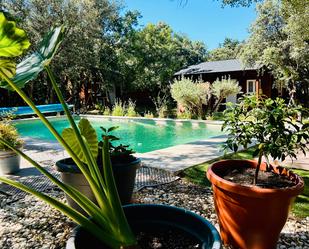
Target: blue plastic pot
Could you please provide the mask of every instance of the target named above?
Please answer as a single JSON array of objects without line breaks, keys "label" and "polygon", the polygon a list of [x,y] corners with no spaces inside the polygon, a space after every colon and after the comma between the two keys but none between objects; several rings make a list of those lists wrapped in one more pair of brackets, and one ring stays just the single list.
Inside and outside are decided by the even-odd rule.
[{"label": "blue plastic pot", "polygon": [[[146,204],[132,204],[124,206],[124,210],[129,223],[133,231],[140,231],[147,232],[155,231],[180,230],[188,234],[188,236],[195,238],[201,245],[200,249],[221,249],[221,241],[219,233],[211,223],[202,217],[190,211],[184,209],[166,205]],[[91,249],[108,249],[102,243],[78,226],[74,230],[66,245],[66,249],[84,249],[89,247],[89,241],[91,241]]]}]

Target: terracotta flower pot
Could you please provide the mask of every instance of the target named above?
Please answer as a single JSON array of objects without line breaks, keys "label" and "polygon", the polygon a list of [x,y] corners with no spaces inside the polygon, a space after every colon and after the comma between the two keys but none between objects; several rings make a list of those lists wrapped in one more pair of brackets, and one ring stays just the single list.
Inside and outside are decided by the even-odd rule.
[{"label": "terracotta flower pot", "polygon": [[[304,182],[302,178],[288,170],[281,167],[272,167],[275,173],[288,176],[290,180],[296,184],[295,186],[283,189],[272,189],[244,186],[225,180],[221,177],[232,169],[247,167],[255,168],[258,162],[251,160],[222,160],[211,165],[207,172],[207,176],[212,184],[215,206],[220,226],[220,231],[221,237],[225,244],[229,244],[235,248],[248,249],[275,249],[281,231],[287,219],[290,207],[295,197],[303,191],[304,187]],[[261,164],[261,170],[266,170],[266,163]]]}]

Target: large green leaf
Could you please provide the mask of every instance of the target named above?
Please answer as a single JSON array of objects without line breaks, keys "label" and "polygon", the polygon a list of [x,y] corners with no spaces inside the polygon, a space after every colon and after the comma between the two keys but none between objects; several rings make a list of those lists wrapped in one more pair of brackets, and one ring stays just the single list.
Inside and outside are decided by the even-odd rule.
[{"label": "large green leaf", "polygon": [[[8,59],[0,59],[0,72],[8,77],[9,77],[9,78],[14,76],[16,72],[16,64],[12,61]],[[0,77],[1,79],[1,75]]]},{"label": "large green leaf", "polygon": [[30,45],[30,43],[24,30],[17,28],[15,22],[11,21],[8,21],[4,15],[3,12],[0,12],[0,57],[15,57],[21,55],[25,49],[27,49]]},{"label": "large green leaf", "polygon": [[[63,25],[52,29],[49,33],[45,36],[40,44],[38,51],[32,54],[20,63],[17,65],[15,77],[11,79],[15,84],[21,88],[23,88],[27,82],[36,78],[40,72],[44,70],[44,66],[49,65],[58,48],[60,45],[63,38],[64,29]],[[12,88],[5,82],[1,82],[0,87],[12,90]]]},{"label": "large green leaf", "polygon": [[39,48],[39,54],[40,54],[42,58],[42,62],[44,65],[49,65],[56,52],[60,45],[63,39],[64,33],[64,26],[60,26],[53,29],[46,35],[45,36],[41,42]]},{"label": "large green leaf", "polygon": [[[98,153],[98,146],[97,135],[95,130],[87,119],[81,119],[78,125],[80,132],[82,136],[88,144],[88,145],[93,156],[96,160]],[[67,128],[63,130],[62,135],[64,139],[82,162],[87,163],[86,157],[85,156],[80,146],[77,138],[72,128]]]}]

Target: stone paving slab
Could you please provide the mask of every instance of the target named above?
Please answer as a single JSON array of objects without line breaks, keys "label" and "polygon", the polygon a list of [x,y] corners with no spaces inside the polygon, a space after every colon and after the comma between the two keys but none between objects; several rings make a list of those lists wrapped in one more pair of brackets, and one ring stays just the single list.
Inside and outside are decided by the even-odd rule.
[{"label": "stone paving slab", "polygon": [[137,154],[146,165],[150,165],[153,167],[163,169],[171,172],[176,174],[185,169],[192,166],[203,163],[223,155],[223,152],[221,148],[222,143],[226,140],[226,135],[223,135],[211,138],[206,140],[202,140],[180,145],[175,146],[146,153],[139,153]]},{"label": "stone paving slab", "polygon": [[[192,166],[196,165],[223,155],[223,151],[221,149],[221,145],[226,139],[226,135],[220,136],[203,140],[175,146],[164,149],[154,151],[145,153],[137,153],[136,156],[140,157],[144,165],[151,167],[165,170],[174,174],[176,174],[182,170]],[[24,151],[38,162],[46,165],[50,160],[50,164],[62,158],[68,157],[67,152],[56,142],[48,142],[37,139],[26,138]],[[16,175],[23,176],[29,173],[33,174],[36,170],[32,165],[23,159],[21,160],[21,171]]]}]

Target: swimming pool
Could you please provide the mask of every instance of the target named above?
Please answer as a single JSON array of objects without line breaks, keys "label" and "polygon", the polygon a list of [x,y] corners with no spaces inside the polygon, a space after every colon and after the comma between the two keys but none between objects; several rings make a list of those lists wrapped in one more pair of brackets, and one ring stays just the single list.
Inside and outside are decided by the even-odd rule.
[{"label": "swimming pool", "polygon": [[[143,153],[165,148],[172,146],[191,142],[199,140],[203,140],[212,137],[217,136],[222,134],[220,125],[210,125],[203,122],[195,122],[185,121],[181,122],[144,119],[117,119],[105,118],[88,118],[91,123],[96,130],[99,140],[101,137],[102,133],[99,127],[102,126],[106,128],[113,126],[119,126],[119,129],[115,130],[112,134],[121,138],[121,140],[117,143],[128,144],[137,152]],[[29,137],[52,141],[56,140],[39,119],[32,119],[30,120],[22,120],[15,122],[15,125],[21,135],[25,137]],[[53,118],[49,119],[56,129],[57,131],[61,133],[63,129],[69,127],[69,123],[63,118]],[[77,121],[81,118],[76,117],[75,121]]]}]

